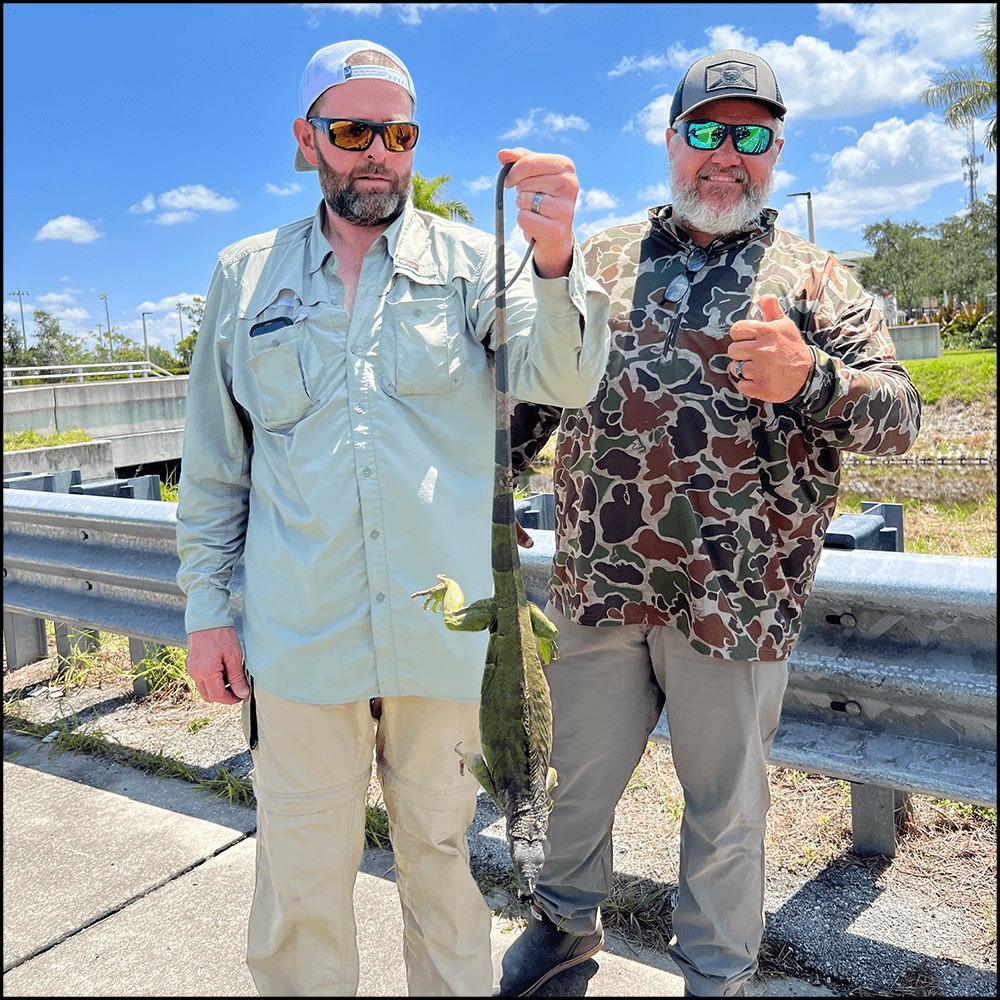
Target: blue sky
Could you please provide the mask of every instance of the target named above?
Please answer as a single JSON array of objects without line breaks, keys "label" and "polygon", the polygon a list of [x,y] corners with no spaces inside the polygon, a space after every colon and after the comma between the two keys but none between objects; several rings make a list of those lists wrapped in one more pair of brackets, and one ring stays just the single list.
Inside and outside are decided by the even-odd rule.
[{"label": "blue sky", "polygon": [[[575,223],[580,240],[613,223],[644,218],[646,207],[671,200],[663,135],[672,90],[688,64],[703,54],[729,46],[760,52],[774,67],[790,111],[772,199],[781,225],[807,236],[807,199],[790,193],[811,191],[817,243],[832,251],[864,249],[863,228],[886,218],[932,226],[968,207],[970,135],[945,127],[940,111],[929,110],[917,99],[935,74],[947,68],[978,65],[976,29],[989,4],[110,4],[4,4],[4,311],[20,325],[20,300],[31,344],[33,308],[58,316],[64,330],[94,339],[107,321],[141,344],[144,311],[150,342],[171,350],[188,326],[176,307],[206,293],[218,250],[236,240],[312,214],[319,199],[316,175],[294,172],[292,131],[301,73],[314,51],[334,41],[362,37],[388,46],[405,61],[415,81],[421,136],[413,166],[425,177],[450,176],[444,195],[467,203],[479,227],[493,232],[497,150],[509,145],[563,153],[575,161],[581,186]],[[976,143],[977,193],[996,192],[996,156]]]}]

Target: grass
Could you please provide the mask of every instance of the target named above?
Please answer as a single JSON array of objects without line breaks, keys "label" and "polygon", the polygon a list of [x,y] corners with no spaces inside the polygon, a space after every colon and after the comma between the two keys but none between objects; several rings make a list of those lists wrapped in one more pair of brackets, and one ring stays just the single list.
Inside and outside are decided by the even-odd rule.
[{"label": "grass", "polygon": [[34,430],[15,433],[3,432],[3,446],[5,452],[36,449],[40,448],[83,443],[91,441],[91,437],[83,430],[74,429],[50,435],[44,435]]},{"label": "grass", "polygon": [[916,359],[902,362],[926,405],[933,405],[948,400],[973,406],[992,396],[995,404],[997,380],[997,351],[948,351],[940,358]]}]

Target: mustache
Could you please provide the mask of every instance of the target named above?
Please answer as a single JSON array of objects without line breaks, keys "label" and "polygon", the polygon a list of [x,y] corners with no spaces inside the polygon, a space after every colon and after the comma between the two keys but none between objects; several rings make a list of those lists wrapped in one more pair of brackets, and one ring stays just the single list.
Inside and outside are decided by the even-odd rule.
[{"label": "mustache", "polygon": [[349,177],[352,180],[362,176],[371,177],[373,176],[393,180],[395,175],[388,168],[383,165],[375,163],[360,166],[351,171]]},{"label": "mustache", "polygon": [[712,177],[721,175],[731,177],[745,184],[749,182],[749,174],[743,169],[739,167],[732,167],[723,169],[714,169],[698,172],[697,177],[700,180],[706,180]]}]

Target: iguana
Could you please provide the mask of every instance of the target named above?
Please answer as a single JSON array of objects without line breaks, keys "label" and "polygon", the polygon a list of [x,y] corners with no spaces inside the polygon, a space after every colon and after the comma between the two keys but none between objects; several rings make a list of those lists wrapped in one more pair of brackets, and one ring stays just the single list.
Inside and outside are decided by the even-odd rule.
[{"label": "iguana", "polygon": [[[511,455],[510,404],[505,319],[505,281],[503,235],[503,181],[511,165],[503,167],[497,182],[497,302],[494,352],[496,391],[496,441],[491,543],[494,596],[465,605],[463,592],[457,582],[438,574],[438,585],[411,595],[425,598],[424,609],[442,612],[448,629],[463,631],[490,630],[481,690],[480,733],[483,754],[455,749],[503,815],[513,866],[523,901],[531,898],[543,861],[543,845],[556,775],[550,767],[552,724],[550,693],[541,665],[557,655],[557,629],[526,595],[517,542]],[[532,252],[530,244],[522,266]]]}]

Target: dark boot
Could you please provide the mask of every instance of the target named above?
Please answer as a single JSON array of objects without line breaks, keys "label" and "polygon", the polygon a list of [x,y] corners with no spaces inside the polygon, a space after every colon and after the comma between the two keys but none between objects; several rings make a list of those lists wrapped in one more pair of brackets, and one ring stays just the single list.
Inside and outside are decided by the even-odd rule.
[{"label": "dark boot", "polygon": [[526,928],[506,951],[502,959],[502,972],[498,995],[508,997],[529,997],[544,983],[557,974],[584,962],[603,948],[604,936],[599,916],[597,929],[592,934],[576,935],[562,931],[539,910],[532,906]]}]

